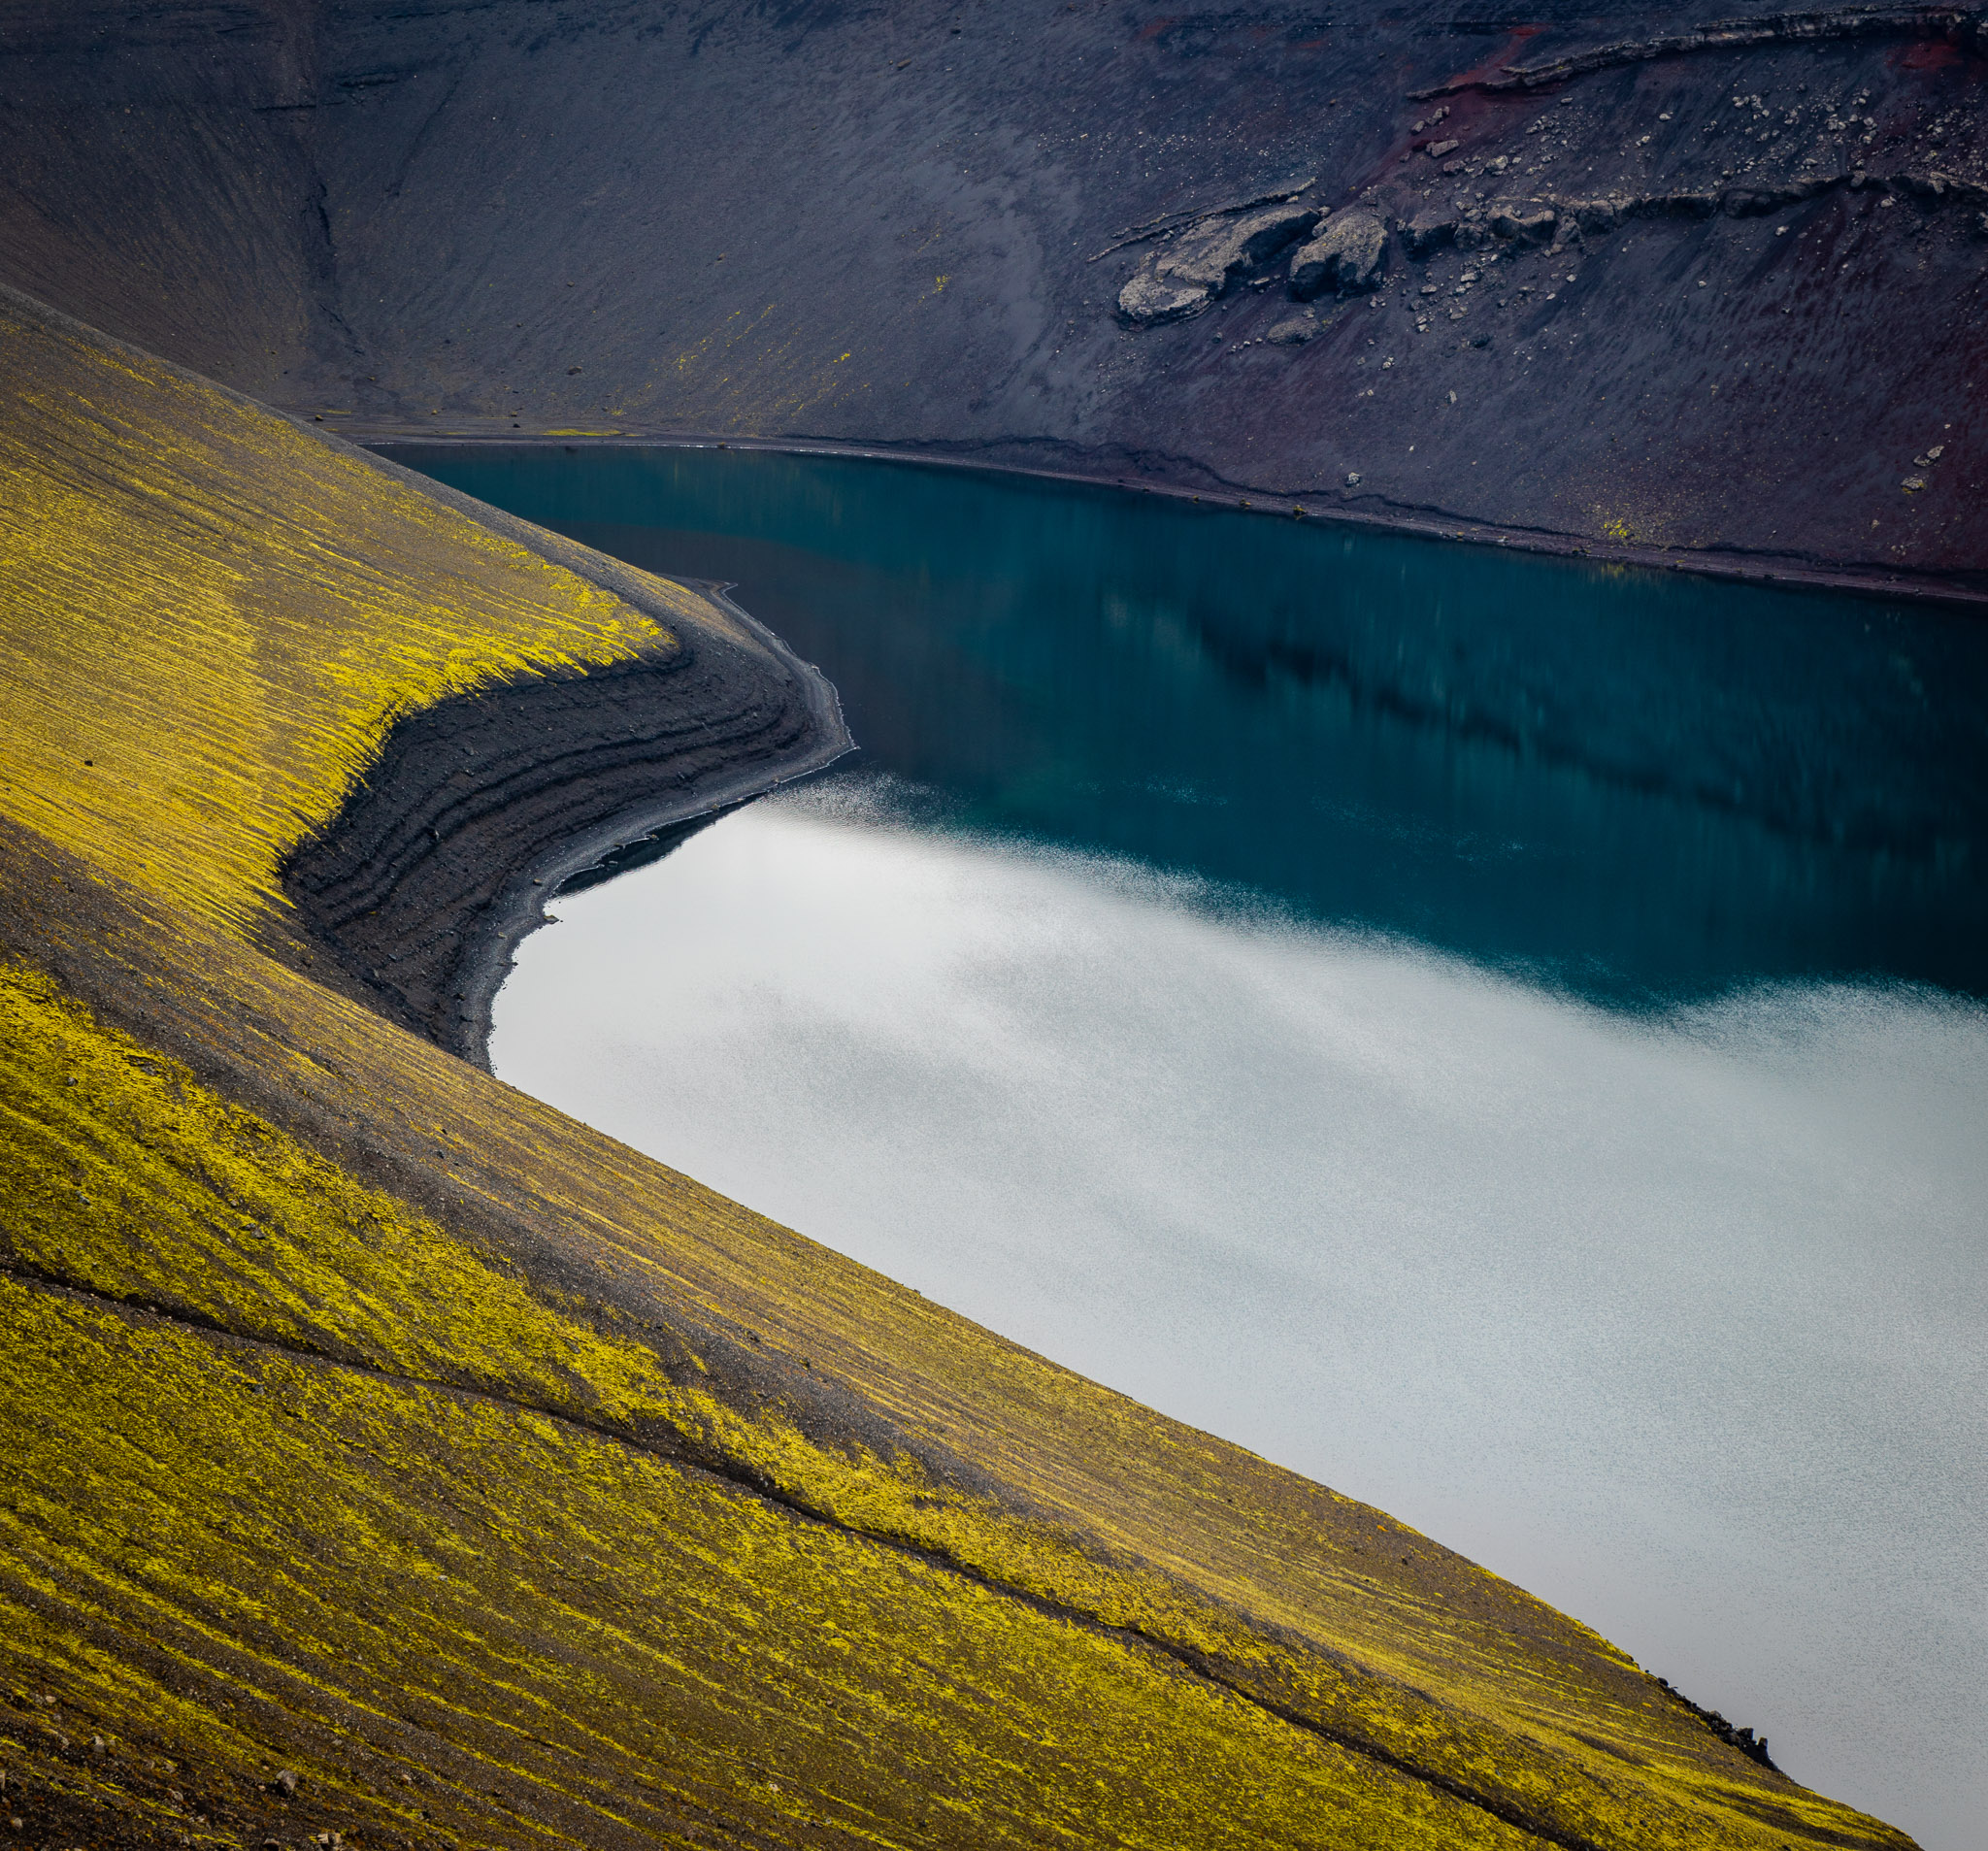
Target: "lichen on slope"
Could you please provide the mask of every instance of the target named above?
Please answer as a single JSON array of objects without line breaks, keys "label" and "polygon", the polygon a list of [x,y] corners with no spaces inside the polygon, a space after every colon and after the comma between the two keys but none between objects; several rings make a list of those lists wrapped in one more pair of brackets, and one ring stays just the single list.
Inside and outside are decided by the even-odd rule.
[{"label": "lichen on slope", "polygon": [[[282,417],[0,291],[0,342],[14,403],[0,425],[0,721],[10,744],[0,810],[195,913],[246,932],[259,908],[282,904],[278,874],[285,853],[331,817],[398,717],[514,677],[599,668],[679,647],[670,629],[609,591],[401,482],[358,452],[324,443]],[[655,579],[656,593],[693,622],[706,601]]]}]

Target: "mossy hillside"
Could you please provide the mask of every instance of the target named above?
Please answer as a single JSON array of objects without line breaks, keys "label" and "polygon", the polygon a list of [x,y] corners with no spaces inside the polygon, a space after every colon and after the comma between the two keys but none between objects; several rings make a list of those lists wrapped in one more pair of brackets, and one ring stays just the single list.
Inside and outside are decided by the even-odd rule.
[{"label": "mossy hillside", "polygon": [[[137,1735],[215,1786],[267,1781],[273,1734],[303,1784],[298,1823],[333,1822],[349,1836],[430,1835],[415,1800],[450,1834],[519,1843],[681,1841],[698,1828],[724,1841],[1140,1846],[1519,1847],[1527,1836],[1471,1807],[1295,1730],[1159,1658],[849,1533],[804,1521],[726,1485],[534,1411],[207,1338],[120,1309],[0,1284],[11,1340],[0,1362],[0,1429],[35,1493],[5,1507],[0,1633],[40,1660],[37,1691],[118,1743]],[[395,1792],[403,1770],[424,1776],[419,1795]]]},{"label": "mossy hillside", "polygon": [[[850,1532],[898,1542],[1084,1619],[1141,1631],[1237,1686],[1433,1775],[1496,1798],[1587,1843],[1774,1844],[1816,1832],[1885,1843],[1883,1832],[1756,1769],[1706,1733],[1592,1636],[1388,1520],[1081,1382],[575,1126],[253,952],[190,926],[168,938],[155,904],[110,914],[97,888],[92,920],[70,936],[44,928],[42,955],[71,971],[87,955],[144,984],[145,1039],[112,1030],[44,975],[16,964],[0,978],[0,1118],[17,1273],[212,1322],[294,1351],[341,1356],[397,1379],[462,1384],[723,1471]],[[462,1231],[476,1205],[528,1199],[592,1273],[548,1292],[502,1242]],[[845,1380],[890,1415],[915,1404],[940,1445],[906,1428],[896,1448],[823,1437],[812,1381]],[[320,1128],[312,1143],[215,1091],[160,1046],[222,1057],[244,1097],[289,1100]],[[719,1356],[741,1318],[788,1372],[744,1389]],[[439,1214],[351,1173],[397,1165],[410,1193],[438,1169],[447,1179]],[[361,1167],[333,1127],[385,1132],[397,1149]],[[1071,1434],[1092,1460],[1088,1489],[1065,1477]],[[963,1460],[994,1494],[950,1482],[944,1465]],[[40,886],[58,894],[79,876],[50,859]],[[1258,1554],[1287,1550],[1281,1587]]]},{"label": "mossy hillside", "polygon": [[[678,648],[669,627],[603,586],[413,486],[369,458],[150,356],[99,336],[11,291],[0,291],[0,352],[11,393],[0,435],[0,722],[8,743],[0,810],[198,914],[246,931],[261,909],[281,903],[278,873],[285,853],[331,817],[397,716],[511,677],[585,670]],[[731,627],[717,608],[682,587],[648,578],[655,606],[686,624]]]},{"label": "mossy hillside", "polygon": [[[445,1691],[450,1735],[423,1723],[403,1753],[475,1792],[479,1835],[519,1842],[556,1814],[582,1842],[665,1828],[629,1822],[622,1762],[588,1787],[555,1752],[525,1767],[524,1740],[622,1738],[615,1716],[674,1716],[653,1655],[718,1613],[733,1655],[695,1660],[704,1698],[790,1759],[780,1790],[825,1807],[839,1791],[791,1733],[842,1729],[835,1699],[785,1672],[825,1596],[746,1550],[711,1513],[737,1506],[878,1576],[899,1604],[865,1673],[899,1717],[978,1767],[1012,1713],[1057,1750],[1053,1762],[1001,1747],[981,1781],[984,1831],[1022,1843],[1080,1829],[1095,1842],[1225,1842],[1239,1763],[1194,1718],[1244,1711],[1260,1842],[1495,1842],[1512,1816],[1572,1844],[1894,1843],[1895,1836],[1744,1762],[1591,1634],[1387,1518],[1085,1383],[514,1093],[251,947],[286,846],[348,787],[395,712],[481,677],[580,670],[652,647],[562,549],[475,545],[391,473],[157,364],[23,309],[25,394],[0,411],[0,454],[28,485],[68,482],[83,527],[44,536],[16,519],[0,632],[19,671],[0,757],[0,945],[8,951],[0,1199],[21,1371],[7,1401],[14,1512],[34,1515],[7,1555],[19,1623],[0,1629],[0,1659],[17,1691],[62,1666],[67,1700],[127,1741],[201,1741],[210,1781],[307,1750],[325,1784],[350,1799],[367,1751],[323,1693],[363,1672],[382,1716],[393,1689]],[[199,1450],[206,1423],[242,1471],[279,1436],[365,1434],[384,1485],[427,1473],[419,1574],[390,1546],[339,1451],[290,1454],[252,1488],[275,1555],[201,1541],[243,1527],[242,1495]],[[228,1359],[250,1355],[340,1388],[322,1418],[235,1431],[220,1413]],[[565,1639],[637,1639],[613,1672],[507,1630],[549,1576]],[[168,1622],[129,1564],[158,1554],[208,1670],[185,1681],[157,1668]],[[685,1723],[679,1765],[742,1807],[758,1792],[710,1728]],[[169,1333],[149,1359],[211,1354],[217,1374],[145,1387],[116,1345],[134,1328]],[[810,1831],[893,1842],[961,1843],[955,1818],[909,1812]],[[548,1564],[596,1535],[672,1569],[558,1574]],[[928,1689],[915,1640],[949,1636],[978,1613],[1006,1616]],[[1059,1669],[1037,1626],[1088,1640],[1123,1687]],[[95,566],[118,575],[116,653],[79,612]],[[492,1533],[531,1537],[542,1567],[480,1581]],[[282,1668],[278,1696],[237,1701],[253,1668]],[[460,1445],[461,1408],[509,1424]],[[898,1780],[923,1793],[921,1751],[904,1748]],[[1137,1758],[1111,1746],[1114,1715],[1140,1731]],[[499,1821],[482,1806],[493,1783],[518,1798]],[[484,616],[452,630],[459,598]]]}]

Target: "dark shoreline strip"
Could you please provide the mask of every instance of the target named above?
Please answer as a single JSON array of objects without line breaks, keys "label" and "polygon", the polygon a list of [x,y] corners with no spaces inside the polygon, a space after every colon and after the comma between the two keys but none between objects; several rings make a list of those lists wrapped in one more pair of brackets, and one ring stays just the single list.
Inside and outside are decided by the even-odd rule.
[{"label": "dark shoreline strip", "polygon": [[[1163,496],[1213,512],[1246,512],[1279,519],[1304,518],[1407,538],[1462,542],[1548,557],[1663,572],[1676,571],[1731,582],[1942,607],[1978,613],[1988,609],[1988,571],[1957,576],[1910,569],[1905,576],[1845,567],[1805,555],[1640,545],[1531,527],[1506,526],[1426,506],[1405,506],[1380,512],[1345,506],[1341,488],[1269,489],[1239,484],[1197,462],[1161,452],[1127,452],[1107,472],[1102,460],[1057,439],[1035,439],[897,446],[803,437],[760,438],[694,431],[625,432],[580,439],[514,431],[455,432],[379,428],[355,431],[348,441],[373,449],[407,448],[725,448],[797,456],[818,456],[958,470]],[[991,453],[1010,446],[1056,454],[1077,450],[1065,467]]]}]

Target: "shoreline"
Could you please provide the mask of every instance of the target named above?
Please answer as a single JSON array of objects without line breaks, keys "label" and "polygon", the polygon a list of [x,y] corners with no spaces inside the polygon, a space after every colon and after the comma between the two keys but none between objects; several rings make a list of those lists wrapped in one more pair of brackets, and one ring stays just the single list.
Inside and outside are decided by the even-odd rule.
[{"label": "shoreline", "polygon": [[[1415,538],[1463,543],[1592,564],[1669,572],[1772,588],[1827,591],[1877,600],[1904,600],[1960,611],[1988,612],[1988,581],[1978,586],[1938,575],[1893,576],[1817,563],[1794,556],[1650,546],[1511,527],[1426,511],[1378,512],[1322,501],[1318,490],[1290,492],[1223,483],[1196,486],[1162,478],[1015,462],[912,445],[854,444],[830,440],[746,437],[701,431],[443,430],[340,421],[334,434],[376,456],[402,446],[527,447],[720,448],[924,465],[1167,497],[1179,502],[1288,520],[1294,517]],[[335,414],[289,413],[299,422]]]}]

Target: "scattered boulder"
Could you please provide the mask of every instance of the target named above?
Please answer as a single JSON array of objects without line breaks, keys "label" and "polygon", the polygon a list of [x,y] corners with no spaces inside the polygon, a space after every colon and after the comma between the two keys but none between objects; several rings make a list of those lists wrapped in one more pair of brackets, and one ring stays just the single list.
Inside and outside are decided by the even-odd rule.
[{"label": "scattered boulder", "polygon": [[1490,227],[1495,236],[1524,245],[1544,245],[1550,241],[1558,223],[1558,213],[1552,205],[1542,201],[1504,201],[1493,204],[1490,215]]},{"label": "scattered boulder", "polygon": [[1335,213],[1318,229],[1316,235],[1299,248],[1292,259],[1289,286],[1299,300],[1309,300],[1331,288],[1342,294],[1371,290],[1377,285],[1388,241],[1384,222],[1377,213],[1357,206]]},{"label": "scattered boulder", "polygon": [[1315,208],[1280,205],[1255,212],[1198,221],[1149,256],[1124,286],[1118,298],[1118,310],[1128,320],[1146,325],[1186,318],[1202,312],[1241,280],[1260,270],[1317,224],[1320,215]]},{"label": "scattered boulder", "polygon": [[269,1791],[280,1793],[284,1798],[293,1798],[299,1789],[300,1777],[295,1771],[285,1768],[277,1772],[268,1784]]},{"label": "scattered boulder", "polygon": [[1455,139],[1447,139],[1426,145],[1423,150],[1430,159],[1439,159],[1452,152],[1461,145]]},{"label": "scattered boulder", "polygon": [[1306,312],[1286,318],[1273,325],[1263,338],[1267,343],[1278,345],[1301,345],[1317,335],[1321,329],[1313,313]]}]

